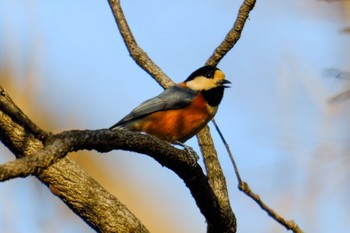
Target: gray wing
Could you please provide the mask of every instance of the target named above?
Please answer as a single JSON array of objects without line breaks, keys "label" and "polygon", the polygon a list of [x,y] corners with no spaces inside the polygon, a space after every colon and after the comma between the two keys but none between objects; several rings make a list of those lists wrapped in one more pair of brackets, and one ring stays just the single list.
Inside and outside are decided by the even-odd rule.
[{"label": "gray wing", "polygon": [[146,101],[142,103],[122,119],[110,128],[111,129],[122,125],[134,120],[144,117],[149,114],[154,112],[173,109],[177,109],[185,107],[189,105],[197,94],[197,92],[187,88],[176,85],[171,87],[167,89],[159,95]]}]

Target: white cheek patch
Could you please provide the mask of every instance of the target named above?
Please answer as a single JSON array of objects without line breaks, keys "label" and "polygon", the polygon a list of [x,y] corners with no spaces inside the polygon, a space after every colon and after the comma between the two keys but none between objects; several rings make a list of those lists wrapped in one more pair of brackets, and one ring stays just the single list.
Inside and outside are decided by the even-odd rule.
[{"label": "white cheek patch", "polygon": [[186,84],[189,88],[197,91],[208,90],[216,87],[216,82],[214,79],[210,79],[200,76],[201,77],[196,77],[196,78],[186,83]]}]

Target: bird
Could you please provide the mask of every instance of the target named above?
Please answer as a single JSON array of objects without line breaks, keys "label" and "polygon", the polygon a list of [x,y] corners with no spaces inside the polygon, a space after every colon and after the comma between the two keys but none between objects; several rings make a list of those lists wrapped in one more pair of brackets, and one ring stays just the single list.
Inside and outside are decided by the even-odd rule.
[{"label": "bird", "polygon": [[216,114],[220,103],[224,94],[224,89],[231,86],[226,85],[232,83],[225,78],[225,74],[220,69],[215,66],[206,65],[196,70],[188,76],[186,80],[168,88],[157,96],[147,100],[142,103],[109,129],[113,130],[124,129],[132,131],[142,132],[151,135],[168,142],[181,145],[200,131]]}]

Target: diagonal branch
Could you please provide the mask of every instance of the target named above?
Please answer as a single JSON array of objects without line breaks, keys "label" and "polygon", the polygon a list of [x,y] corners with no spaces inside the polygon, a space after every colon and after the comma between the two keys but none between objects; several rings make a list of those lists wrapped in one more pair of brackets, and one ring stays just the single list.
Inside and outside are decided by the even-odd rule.
[{"label": "diagonal branch", "polygon": [[290,230],[294,232],[295,233],[303,233],[303,232],[296,223],[292,220],[287,220],[280,215],[266,204],[262,200],[259,195],[258,195],[252,191],[247,183],[241,181],[239,184],[239,189],[244,193],[255,201],[260,207],[263,210],[271,217],[288,230]]},{"label": "diagonal branch", "polygon": [[234,168],[235,173],[238,183],[238,188],[245,194],[256,202],[260,207],[263,210],[271,217],[283,226],[288,230],[292,230],[295,233],[303,233],[303,232],[296,223],[292,220],[287,220],[280,215],[266,204],[262,200],[259,195],[258,195],[252,191],[247,183],[243,181],[240,175],[236,162],[229,146],[215,121],[213,119],[213,123],[222,141],[225,146],[230,158],[232,164]]},{"label": "diagonal branch", "polygon": [[[210,133],[210,129],[207,125],[197,136],[198,140],[203,156],[209,182],[213,188],[214,192],[219,198],[220,204],[222,208],[229,212],[232,212],[225,177],[222,170],[215,147],[215,145]],[[239,39],[244,26],[250,12],[255,6],[255,0],[245,0],[241,6],[234,24],[231,30],[229,31],[224,40],[215,50],[212,56],[207,60],[206,65],[217,65],[221,60],[233,47]],[[234,214],[232,217],[234,218]]]},{"label": "diagonal branch", "polygon": [[240,38],[242,31],[251,11],[253,10],[254,6],[255,6],[256,0],[244,0],[244,1],[239,10],[237,17],[233,26],[226,36],[223,42],[216,48],[214,52],[211,56],[207,61],[206,64],[209,65],[217,65],[221,60],[233,47]]},{"label": "diagonal branch", "polygon": [[[47,137],[47,133],[41,129],[36,125],[18,108],[14,107],[16,105],[7,105],[3,102],[0,102],[0,108],[11,114],[11,118],[12,118],[21,125],[26,127],[26,131],[27,130],[31,133],[38,138],[43,139]],[[0,86],[0,94],[2,98],[7,98],[9,102],[13,103],[12,99],[8,96],[4,89]]]},{"label": "diagonal branch", "polygon": [[120,0],[107,0],[110,6],[121,35],[128,50],[131,56],[137,64],[155,79],[163,88],[167,88],[174,85],[175,83],[160,69],[138,45],[129,27],[123,12],[120,4]]}]

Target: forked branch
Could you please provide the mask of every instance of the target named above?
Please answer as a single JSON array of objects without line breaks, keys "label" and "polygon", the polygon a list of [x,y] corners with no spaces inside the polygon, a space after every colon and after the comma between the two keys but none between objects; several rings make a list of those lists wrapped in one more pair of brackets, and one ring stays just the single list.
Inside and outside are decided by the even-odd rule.
[{"label": "forked branch", "polygon": [[[219,203],[224,212],[229,213],[229,217],[235,224],[235,217],[232,211],[229,200],[228,192],[224,175],[220,165],[213,141],[208,127],[206,126],[198,135],[198,140],[204,160],[206,168],[208,179],[214,192],[218,198]],[[147,55],[137,44],[135,39],[128,25],[122,10],[119,0],[108,0],[121,34],[128,49],[132,57],[140,67],[147,71],[159,84],[166,88],[174,84]],[[217,65],[218,63],[234,45],[239,39],[245,23],[248,17],[250,12],[254,7],[256,0],[245,0],[240,8],[237,18],[232,28],[223,41],[214,52],[214,54],[208,59],[207,64],[213,65]]]}]

